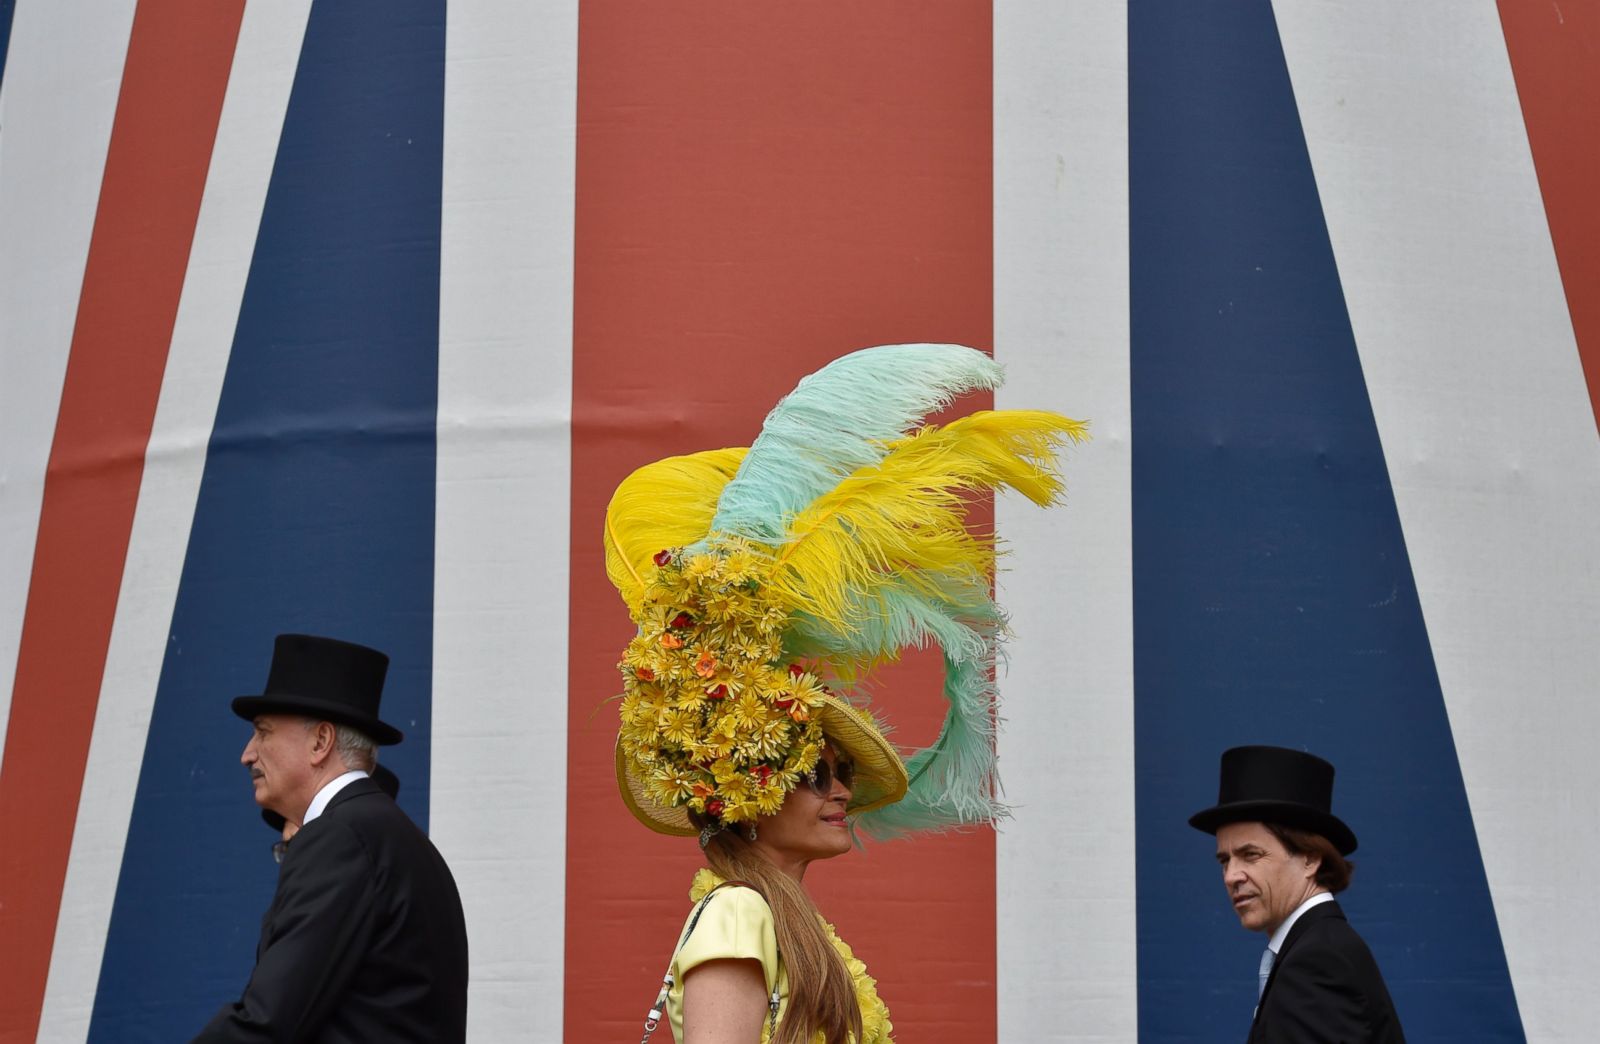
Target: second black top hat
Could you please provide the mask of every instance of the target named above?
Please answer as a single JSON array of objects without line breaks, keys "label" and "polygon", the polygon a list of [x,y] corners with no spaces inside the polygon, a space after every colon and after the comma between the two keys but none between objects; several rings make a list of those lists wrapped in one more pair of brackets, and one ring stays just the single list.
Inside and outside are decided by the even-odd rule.
[{"label": "second black top hat", "polygon": [[1348,855],[1357,849],[1357,840],[1351,829],[1332,813],[1331,806],[1335,768],[1330,762],[1306,752],[1271,746],[1239,746],[1226,751],[1222,754],[1218,803],[1197,813],[1189,818],[1190,825],[1211,835],[1226,823],[1255,821],[1275,823],[1318,833],[1327,838],[1341,854]]},{"label": "second black top hat", "polygon": [[301,714],[355,727],[381,745],[397,744],[404,738],[400,730],[378,719],[379,707],[389,659],[384,653],[368,647],[331,638],[299,634],[277,635],[266,688],[262,694],[236,697],[231,704],[234,713],[247,720],[269,713]]}]

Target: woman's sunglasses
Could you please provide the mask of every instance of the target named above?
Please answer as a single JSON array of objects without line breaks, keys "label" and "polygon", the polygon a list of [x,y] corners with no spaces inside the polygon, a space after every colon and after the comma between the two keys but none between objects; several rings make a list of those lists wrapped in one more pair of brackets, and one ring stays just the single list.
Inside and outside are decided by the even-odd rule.
[{"label": "woman's sunglasses", "polygon": [[811,772],[804,779],[811,790],[819,797],[826,798],[831,792],[834,779],[838,780],[845,788],[853,790],[856,776],[854,764],[847,760],[839,760],[832,766],[824,759],[819,758]]}]

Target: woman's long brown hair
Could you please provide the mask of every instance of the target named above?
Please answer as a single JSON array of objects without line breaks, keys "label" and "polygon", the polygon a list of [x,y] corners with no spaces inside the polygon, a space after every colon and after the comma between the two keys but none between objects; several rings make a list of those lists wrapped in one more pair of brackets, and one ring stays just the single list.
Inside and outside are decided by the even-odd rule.
[{"label": "woman's long brown hair", "polygon": [[780,958],[787,970],[789,993],[786,1009],[772,1040],[773,1044],[808,1044],[819,1029],[829,1044],[844,1044],[862,1039],[862,1018],[850,973],[828,938],[820,912],[800,884],[757,853],[735,827],[717,832],[706,846],[705,854],[712,869],[725,880],[745,882],[763,896],[772,911]]}]

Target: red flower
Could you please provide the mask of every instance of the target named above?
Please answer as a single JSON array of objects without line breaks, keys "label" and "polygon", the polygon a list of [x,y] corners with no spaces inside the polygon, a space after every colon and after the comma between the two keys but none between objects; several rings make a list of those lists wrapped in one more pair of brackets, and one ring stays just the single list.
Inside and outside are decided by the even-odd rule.
[{"label": "red flower", "polygon": [[650,668],[641,667],[634,672],[637,679],[644,681],[653,681],[655,677],[654,673]]},{"label": "red flower", "polygon": [[672,555],[670,550],[664,549],[657,552],[653,557],[653,562],[659,567],[666,567],[672,560]]},{"label": "red flower", "polygon": [[691,615],[686,612],[681,612],[675,616],[670,625],[674,629],[685,629],[691,627],[694,621]]},{"label": "red flower", "polygon": [[772,769],[769,765],[761,764],[755,767],[752,771],[761,785],[766,785],[769,781],[772,774]]},{"label": "red flower", "polygon": [[706,689],[705,693],[708,698],[715,700],[721,700],[727,696],[728,690],[727,685],[719,685]]},{"label": "red flower", "polygon": [[719,817],[725,807],[724,801],[719,798],[712,798],[706,801],[705,808],[707,813],[714,817]]},{"label": "red flower", "polygon": [[792,664],[787,668],[792,677],[798,678],[802,676],[806,673],[805,668],[799,664]]},{"label": "red flower", "polygon": [[783,693],[773,698],[774,705],[780,709],[786,710],[794,703],[794,699],[786,693]]}]

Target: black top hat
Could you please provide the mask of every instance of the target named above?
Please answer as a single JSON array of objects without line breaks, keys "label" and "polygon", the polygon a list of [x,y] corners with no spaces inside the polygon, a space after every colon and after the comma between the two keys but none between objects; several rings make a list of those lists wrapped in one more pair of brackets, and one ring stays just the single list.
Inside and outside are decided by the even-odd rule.
[{"label": "black top hat", "polygon": [[[400,788],[400,781],[393,771],[382,765],[375,765],[370,774],[370,778],[392,799],[396,799]],[[287,821],[284,816],[270,809],[262,808],[261,819],[274,831],[281,834]]]},{"label": "black top hat", "polygon": [[381,745],[398,744],[403,738],[402,732],[378,719],[378,710],[389,658],[375,649],[331,638],[294,634],[277,635],[265,693],[234,698],[231,705],[234,713],[247,720],[269,713],[301,714],[355,727]]},{"label": "black top hat", "polygon": [[1327,838],[1343,856],[1356,850],[1358,841],[1351,829],[1330,812],[1335,770],[1329,762],[1306,752],[1271,746],[1242,746],[1229,749],[1222,754],[1218,804],[1195,814],[1188,821],[1191,826],[1213,835],[1221,825],[1237,822],[1266,822],[1314,832]]}]

